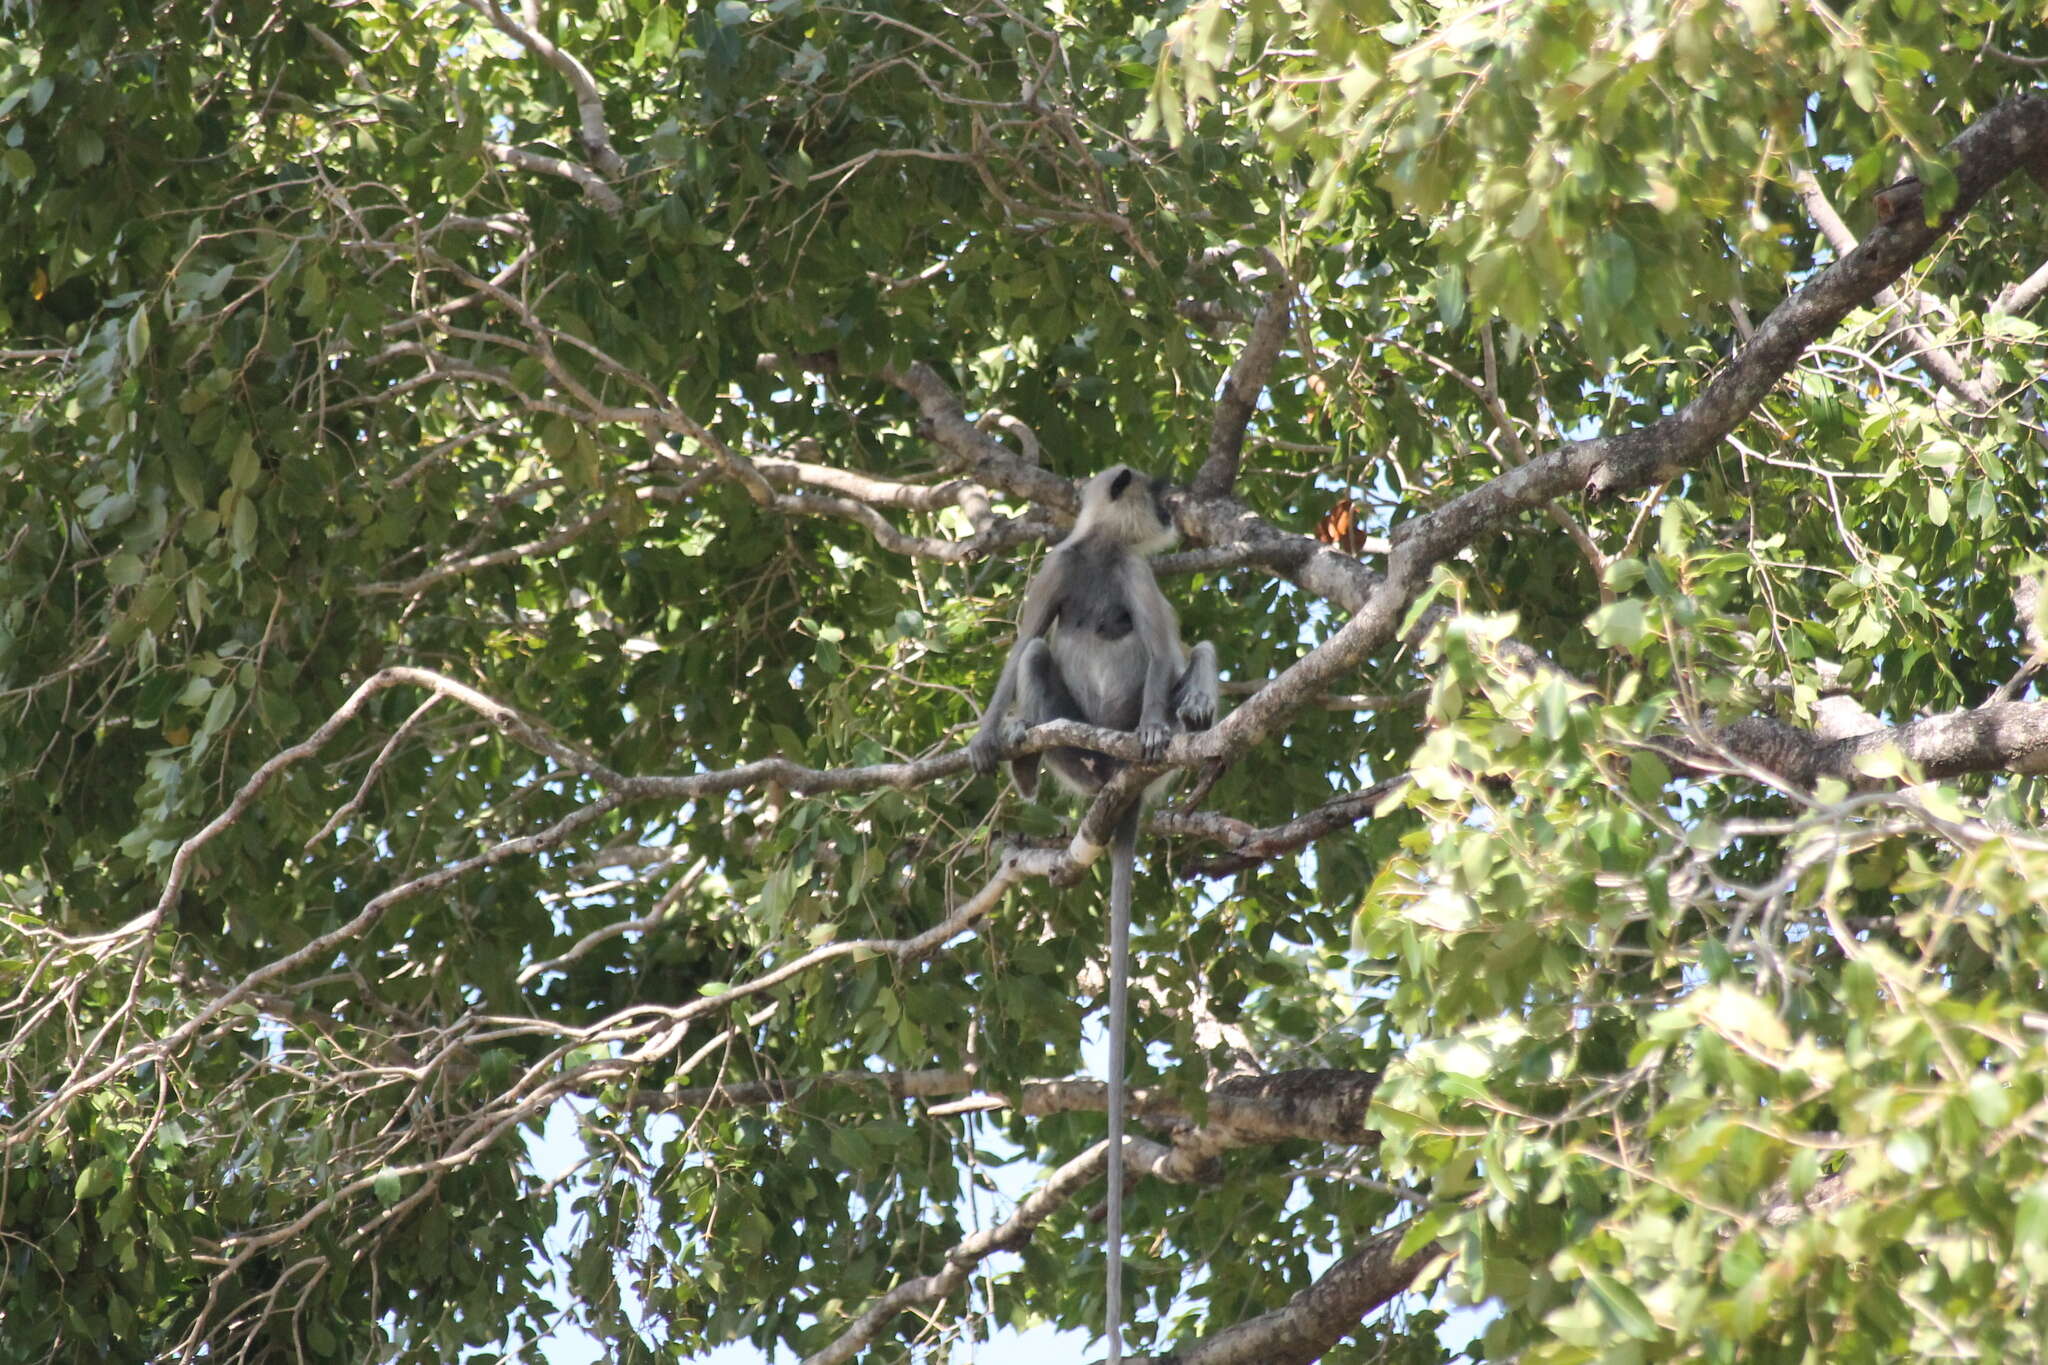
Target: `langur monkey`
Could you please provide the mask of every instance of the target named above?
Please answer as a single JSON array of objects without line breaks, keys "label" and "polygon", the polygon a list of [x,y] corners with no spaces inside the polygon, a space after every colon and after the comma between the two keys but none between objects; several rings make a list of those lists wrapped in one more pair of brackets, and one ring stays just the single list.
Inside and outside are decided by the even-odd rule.
[{"label": "langur monkey", "polygon": [[[1135,733],[1146,761],[1158,760],[1175,730],[1206,730],[1215,720],[1219,694],[1215,648],[1207,641],[1185,650],[1174,610],[1158,586],[1146,557],[1172,546],[1177,533],[1162,500],[1167,484],[1119,464],[1091,478],[1083,487],[1080,512],[1071,533],[1052,550],[1028,587],[1020,612],[1016,640],[968,750],[976,772],[993,772],[1000,751],[1036,724],[1062,718]],[[1121,1358],[1122,1206],[1128,940],[1135,848],[1143,801],[1122,818],[1111,840],[1110,1018],[1106,1249],[1106,1360],[1115,1365]],[[1041,757],[1063,785],[1084,798],[1092,797],[1125,765],[1118,758],[1063,746],[1010,761],[1012,782],[1028,800],[1037,792]],[[1144,794],[1148,802],[1166,782],[1164,777]]]}]

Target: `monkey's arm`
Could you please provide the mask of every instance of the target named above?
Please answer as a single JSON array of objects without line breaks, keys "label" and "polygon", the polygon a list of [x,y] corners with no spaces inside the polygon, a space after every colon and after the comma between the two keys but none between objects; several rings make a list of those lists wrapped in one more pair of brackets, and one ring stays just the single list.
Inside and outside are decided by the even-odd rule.
[{"label": "monkey's arm", "polygon": [[1162,757],[1172,733],[1169,717],[1174,687],[1182,668],[1177,622],[1147,565],[1137,560],[1131,570],[1133,577],[1128,597],[1133,606],[1134,624],[1144,648],[1145,667],[1139,724],[1135,732],[1147,761]]},{"label": "monkey's arm", "polygon": [[1004,742],[1003,723],[1015,703],[1020,655],[1028,642],[1044,635],[1057,619],[1059,605],[1064,596],[1070,565],[1067,557],[1056,550],[1050,554],[1029,585],[1019,615],[1016,637],[968,750],[973,769],[982,775],[995,771]]}]

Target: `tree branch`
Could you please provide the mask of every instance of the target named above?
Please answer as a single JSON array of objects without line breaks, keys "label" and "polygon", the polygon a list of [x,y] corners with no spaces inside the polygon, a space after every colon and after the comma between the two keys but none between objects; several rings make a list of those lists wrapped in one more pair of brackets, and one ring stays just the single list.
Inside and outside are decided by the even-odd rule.
[{"label": "tree branch", "polygon": [[2002,292],[1990,310],[1993,315],[2017,315],[2026,311],[2048,291],[2048,263],[2044,263],[2021,281],[2016,282]]},{"label": "tree branch", "polygon": [[1395,559],[1408,550],[1416,567],[1436,564],[1521,512],[1580,486],[1595,501],[1671,478],[1700,462],[1782,377],[1811,342],[1893,281],[1996,185],[2048,144],[2048,96],[2027,96],[2000,106],[1961,134],[1947,147],[1956,170],[1957,200],[1936,224],[1928,225],[1917,211],[1900,211],[1878,224],[1858,247],[1786,298],[1757,328],[1755,338],[1684,408],[1654,423],[1620,435],[1564,444],[1395,530]]},{"label": "tree branch", "polygon": [[387,595],[414,596],[439,582],[498,565],[550,555],[572,543],[587,531],[612,516],[612,506],[607,500],[581,517],[541,537],[488,552],[448,559],[408,579],[359,585],[353,590],[360,595]]},{"label": "tree branch", "polygon": [[1609,441],[1592,441],[1544,456],[1539,464],[1583,464],[1586,494],[1597,501],[1674,477],[1700,461],[1775,385],[1810,343],[1898,278],[2006,176],[2037,158],[2048,139],[2048,97],[2032,95],[2007,102],[1983,117],[1947,145],[1955,175],[1956,199],[1932,224],[1927,221],[1915,186],[1858,246],[1784,300],[1757,328],[1756,336],[1684,409],[1654,424]]},{"label": "tree branch", "polygon": [[[1306,536],[1278,529],[1229,496],[1202,497],[1191,492],[1176,492],[1166,499],[1180,529],[1197,545],[1209,548],[1158,557],[1154,570],[1165,573],[1224,565],[1256,565],[1352,612],[1360,609],[1383,580],[1352,556]],[[961,402],[937,373],[920,362],[903,371],[884,369],[882,378],[918,401],[924,419],[921,430],[976,475],[1010,493],[1071,515],[1079,507],[1076,485],[1017,456],[966,418]]]},{"label": "tree branch", "polygon": [[[1379,1078],[1376,1072],[1317,1068],[1230,1077],[1208,1091],[1201,1127],[1194,1127],[1194,1112],[1173,1092],[1157,1088],[1131,1088],[1127,1096],[1133,1117],[1184,1129],[1175,1146],[1191,1152],[1167,1179],[1187,1179],[1185,1172],[1226,1149],[1291,1141],[1363,1144],[1376,1140],[1364,1119]],[[714,1084],[673,1091],[637,1091],[625,1101],[635,1107],[683,1114],[788,1102],[825,1088],[842,1087],[877,1091],[891,1099],[930,1098],[955,1094],[982,1094],[988,1102],[975,1108],[1007,1108],[1028,1117],[1107,1110],[1108,1088],[1104,1082],[1085,1079],[1028,1080],[1011,1093],[981,1092],[976,1068],[896,1072],[843,1071],[807,1076]]]},{"label": "tree branch", "polygon": [[579,122],[578,142],[606,180],[616,179],[625,173],[626,163],[614,148],[604,116],[602,96],[590,72],[574,55],[554,44],[541,30],[543,23],[536,0],[526,0],[522,21],[513,18],[493,0],[463,0],[467,5],[563,76],[570,87],[577,109]]},{"label": "tree branch", "polygon": [[[2007,174],[2037,156],[2048,141],[2048,96],[2028,96],[2000,106],[1948,144],[1956,168],[1957,202],[1931,226],[1916,212],[1895,212],[1873,230],[1859,247],[1784,300],[1758,327],[1754,338],[1689,405],[1655,423],[1623,434],[1562,445],[1395,529],[1386,575],[1341,629],[1203,736],[1193,757],[1204,760],[1273,733],[1297,707],[1330,687],[1396,633],[1402,610],[1432,568],[1520,513],[1581,485],[1592,499],[1611,496],[1674,476],[1703,459],[1788,370],[1811,341],[1894,279]],[[1214,505],[1198,509],[1224,531],[1229,513]]]},{"label": "tree branch", "polygon": [[[1126,1144],[1126,1169],[1175,1181],[1210,1178],[1216,1155],[1226,1147],[1300,1139],[1361,1143],[1373,1138],[1363,1123],[1377,1073],[1311,1070],[1229,1079],[1210,1092],[1208,1123],[1177,1136],[1172,1149],[1134,1138]],[[825,1349],[806,1359],[806,1365],[827,1365],[848,1360],[896,1314],[918,1304],[938,1301],[961,1287],[974,1265],[995,1251],[1019,1248],[1047,1217],[1103,1171],[1107,1144],[1099,1143],[1060,1167],[998,1227],[970,1235],[947,1251],[941,1269],[896,1286],[871,1305]],[[1372,1305],[1362,1298],[1388,1284],[1396,1291],[1433,1256],[1434,1248],[1398,1264],[1383,1263],[1400,1236],[1382,1233],[1281,1309],[1215,1337],[1266,1344],[1313,1341],[1348,1310],[1353,1316],[1338,1332],[1348,1332]],[[1045,1082],[1027,1086],[1047,1113],[1106,1106],[1107,1087],[1097,1082]],[[957,1082],[972,1085],[971,1072],[905,1073],[900,1080],[866,1077],[905,1092]],[[1186,1115],[1154,1091],[1137,1091],[1132,1100],[1141,1116]],[[1297,1356],[1217,1355],[1216,1360],[1313,1359],[1315,1355]],[[865,1073],[838,1073],[832,1080]]]},{"label": "tree branch", "polygon": [[1240,353],[1226,377],[1213,417],[1206,458],[1190,486],[1198,497],[1224,496],[1234,487],[1248,424],[1288,330],[1293,283],[1273,260],[1270,266],[1280,274],[1280,282],[1267,296]]},{"label": "tree branch", "polygon": [[498,162],[521,169],[566,179],[578,185],[588,199],[609,215],[616,216],[623,212],[623,202],[614,189],[591,169],[579,163],[496,142],[486,142],[483,149]]},{"label": "tree branch", "polygon": [[895,1315],[917,1305],[940,1301],[963,1286],[971,1270],[994,1252],[1017,1249],[1029,1240],[1039,1225],[1101,1175],[1106,1162],[1107,1142],[1097,1144],[1063,1165],[1020,1202],[1015,1212],[995,1227],[971,1234],[946,1252],[941,1270],[898,1284],[868,1307],[825,1348],[805,1358],[803,1365],[842,1365],[870,1343]]},{"label": "tree branch", "polygon": [[1446,1252],[1434,1243],[1398,1260],[1395,1254],[1406,1232],[1406,1224],[1375,1235],[1278,1309],[1234,1325],[1172,1353],[1160,1363],[1175,1365],[1310,1365],[1357,1328],[1363,1317],[1410,1287],[1419,1275]]},{"label": "tree branch", "polygon": [[[1965,374],[1957,360],[1918,321],[1921,300],[1905,298],[1888,286],[1877,291],[1873,298],[1880,306],[1894,310],[1900,320],[1901,331],[1912,346],[1912,358],[1978,416],[1987,415],[1995,403],[1990,393]],[[1794,174],[1794,185],[1811,215],[1839,256],[1845,256],[1857,249],[1856,237],[1836,212],[1813,173],[1802,168]]]},{"label": "tree branch", "polygon": [[1344,795],[1306,812],[1279,826],[1258,830],[1235,842],[1228,852],[1210,858],[1191,861],[1178,871],[1181,877],[1225,877],[1294,852],[1337,831],[1347,829],[1370,817],[1379,804],[1408,783],[1408,775],[1404,773],[1380,781],[1360,792]]},{"label": "tree branch", "polygon": [[962,404],[942,378],[928,366],[920,361],[901,371],[885,366],[881,377],[917,401],[922,417],[921,430],[966,466],[1002,475],[997,482],[1008,490],[1071,515],[1078,508],[1078,496],[1071,482],[1017,456],[1014,452],[966,418]]},{"label": "tree branch", "polygon": [[[1822,778],[1836,778],[1861,789],[1880,785],[1857,767],[1857,761],[1895,749],[1919,769],[1919,780],[1938,780],[1977,772],[2048,773],[2048,702],[1995,702],[1924,719],[1894,728],[1882,728],[1826,740],[1768,718],[1750,718],[1714,731],[1713,740],[1738,760],[1775,773],[1797,788],[1810,789]],[[1686,749],[1672,752],[1681,762],[1689,761]]]}]

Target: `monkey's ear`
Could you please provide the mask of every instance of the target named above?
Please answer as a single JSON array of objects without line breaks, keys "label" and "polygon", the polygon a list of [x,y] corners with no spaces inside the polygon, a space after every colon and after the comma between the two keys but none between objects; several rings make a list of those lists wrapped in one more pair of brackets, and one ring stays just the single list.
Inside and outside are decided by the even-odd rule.
[{"label": "monkey's ear", "polygon": [[1122,467],[1110,485],[1110,496],[1112,500],[1120,499],[1134,478],[1134,473],[1129,467]]}]

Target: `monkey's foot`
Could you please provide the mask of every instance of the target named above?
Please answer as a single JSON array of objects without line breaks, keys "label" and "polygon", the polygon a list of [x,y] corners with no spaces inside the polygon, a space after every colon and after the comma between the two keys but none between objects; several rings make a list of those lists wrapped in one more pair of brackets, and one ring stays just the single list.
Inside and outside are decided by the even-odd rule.
[{"label": "monkey's foot", "polygon": [[1144,762],[1156,762],[1164,755],[1173,731],[1162,722],[1151,722],[1140,725],[1135,733],[1140,745]]},{"label": "monkey's foot", "polygon": [[972,768],[977,774],[986,775],[994,772],[999,764],[1001,753],[1015,746],[1028,732],[1028,728],[1021,719],[1013,714],[993,725],[984,725],[970,741],[967,747]]}]

